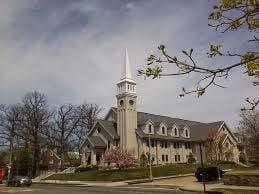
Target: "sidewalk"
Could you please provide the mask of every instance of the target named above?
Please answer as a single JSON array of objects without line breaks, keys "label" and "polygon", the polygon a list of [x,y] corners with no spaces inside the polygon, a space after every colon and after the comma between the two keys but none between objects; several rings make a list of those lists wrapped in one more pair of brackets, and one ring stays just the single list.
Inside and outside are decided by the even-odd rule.
[{"label": "sidewalk", "polygon": [[69,181],[53,180],[43,180],[39,181],[35,181],[32,183],[41,184],[53,184],[70,185],[77,185],[90,186],[88,187],[93,186],[98,186],[102,187],[100,186],[106,187],[121,186],[128,185],[128,183],[124,182],[102,182],[86,181]]},{"label": "sidewalk", "polygon": [[[189,176],[187,177],[183,177],[173,178],[165,180],[161,180],[147,183],[143,183],[140,185],[146,185],[164,188],[179,188],[180,190],[198,192],[202,192],[203,190],[203,184],[199,182],[197,182],[196,178],[193,176]],[[241,186],[224,185],[222,182],[215,182],[213,183],[207,183],[205,184],[206,188],[207,191],[211,190],[220,189],[237,189],[250,190],[254,190],[259,191],[259,187]]]},{"label": "sidewalk", "polygon": [[[225,185],[222,183],[219,183],[215,184],[206,184],[206,190],[209,191],[219,189],[229,189],[246,190],[254,190],[259,192],[259,187],[243,186],[226,185]],[[203,190],[203,185],[201,184],[202,185],[185,186],[178,188],[181,190],[185,191],[202,192]]]}]

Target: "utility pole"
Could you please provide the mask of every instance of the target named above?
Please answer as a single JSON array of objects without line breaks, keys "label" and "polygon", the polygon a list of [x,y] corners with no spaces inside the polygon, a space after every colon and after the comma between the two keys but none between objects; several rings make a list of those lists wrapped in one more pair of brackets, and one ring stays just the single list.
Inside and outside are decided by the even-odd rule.
[{"label": "utility pole", "polygon": [[149,143],[149,172],[150,170],[149,176],[149,180],[152,181],[153,181],[152,170],[152,166],[151,162],[152,164],[151,153],[151,147],[150,134],[149,135],[149,141],[148,139]]},{"label": "utility pole", "polygon": [[201,163],[202,171],[202,176],[203,188],[204,194],[206,193],[206,188],[204,180],[204,166],[203,161],[202,146],[202,142],[201,140],[199,144],[200,152]]}]

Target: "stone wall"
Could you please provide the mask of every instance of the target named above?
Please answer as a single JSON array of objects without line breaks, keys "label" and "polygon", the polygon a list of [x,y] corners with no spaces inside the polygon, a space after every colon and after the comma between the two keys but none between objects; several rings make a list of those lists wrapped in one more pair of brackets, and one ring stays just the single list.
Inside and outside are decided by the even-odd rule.
[{"label": "stone wall", "polygon": [[258,186],[259,188],[259,174],[253,175],[236,174],[225,174],[223,177],[223,181],[225,185],[229,185],[246,186]]}]

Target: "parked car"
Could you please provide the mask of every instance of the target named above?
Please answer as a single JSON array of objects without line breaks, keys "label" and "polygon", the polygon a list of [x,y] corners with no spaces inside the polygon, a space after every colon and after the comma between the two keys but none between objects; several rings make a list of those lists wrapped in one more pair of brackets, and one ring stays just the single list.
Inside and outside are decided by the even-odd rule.
[{"label": "parked car", "polygon": [[29,177],[25,176],[14,176],[14,177],[9,180],[9,182],[7,179],[6,185],[9,186],[13,186],[17,187],[22,186],[27,186],[27,187],[31,186],[32,182],[32,181]]},{"label": "parked car", "polygon": [[195,176],[199,182],[204,181],[213,181],[218,180],[218,179],[223,177],[223,174],[226,173],[217,167],[204,167],[203,170],[200,166],[199,169],[198,167],[195,173]]}]

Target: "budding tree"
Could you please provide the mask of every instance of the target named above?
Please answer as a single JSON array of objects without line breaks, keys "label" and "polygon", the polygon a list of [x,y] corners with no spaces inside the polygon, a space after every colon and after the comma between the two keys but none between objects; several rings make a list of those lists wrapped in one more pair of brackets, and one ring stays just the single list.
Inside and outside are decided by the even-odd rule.
[{"label": "budding tree", "polygon": [[[232,61],[240,60],[231,64],[222,64],[217,62],[217,60],[213,61],[212,64],[202,65],[201,62],[196,60],[193,54],[195,52],[193,48],[182,51],[182,56],[176,56],[168,53],[165,45],[160,45],[158,48],[158,54],[153,54],[148,57],[147,62],[147,66],[139,70],[138,73],[146,77],[150,77],[154,79],[162,77],[173,76],[188,76],[192,74],[196,74],[201,76],[195,85],[193,89],[186,89],[183,87],[180,96],[182,97],[188,94],[195,93],[199,96],[201,96],[206,92],[209,87],[214,86],[224,88],[226,87],[217,82],[221,79],[230,78],[229,72],[233,69],[238,69],[242,72],[245,72],[249,77],[259,78],[259,55],[258,50],[245,50],[245,48],[239,48],[240,52],[237,52],[229,50],[223,50],[223,45],[210,45],[207,54],[208,58],[232,58]],[[259,13],[259,4],[257,0],[218,0],[208,18],[210,22],[209,25],[222,33],[229,31],[235,31],[241,29],[246,29],[251,38],[248,42],[258,48],[259,39],[256,35],[259,25],[259,21],[258,17]],[[242,110],[249,109],[253,110],[259,103],[259,99],[251,99],[247,98],[246,100],[249,105],[248,109],[247,107]],[[172,67],[170,73],[165,67],[170,64]],[[253,82],[254,87],[258,85],[258,80]],[[238,37],[241,39],[244,37]]]}]

